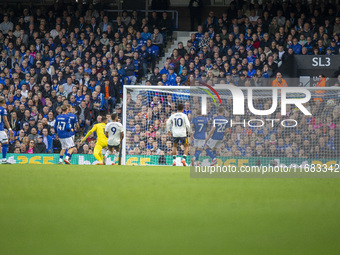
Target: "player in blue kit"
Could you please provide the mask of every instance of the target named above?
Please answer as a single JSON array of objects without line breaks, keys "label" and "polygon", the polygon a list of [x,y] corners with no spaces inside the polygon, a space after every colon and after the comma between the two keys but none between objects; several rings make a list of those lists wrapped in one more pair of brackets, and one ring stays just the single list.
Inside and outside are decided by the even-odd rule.
[{"label": "player in blue kit", "polygon": [[73,137],[74,135],[72,127],[70,123],[70,117],[66,114],[68,114],[68,106],[64,105],[61,106],[62,112],[62,114],[58,115],[55,122],[54,129],[56,130],[62,146],[62,150],[60,151],[60,155],[59,164],[62,164],[64,153],[65,155],[65,150],[68,150],[68,154],[67,154],[65,159],[64,160],[65,164],[70,164],[70,162],[71,156],[75,146]]},{"label": "player in blue kit", "polygon": [[205,145],[206,133],[208,126],[208,119],[204,116],[202,116],[200,111],[197,112],[198,116],[193,119],[192,122],[192,130],[194,130],[194,135],[193,133],[195,152],[194,156],[191,160],[192,167],[193,166],[194,166],[196,161],[196,165],[199,165],[199,157]]},{"label": "player in blue kit", "polygon": [[0,142],[2,145],[2,164],[10,164],[7,160],[6,158],[9,144],[8,143],[8,139],[7,135],[5,131],[5,126],[12,135],[13,132],[9,124],[7,117],[7,110],[3,107],[6,105],[5,98],[1,96],[0,99]]},{"label": "player in blue kit", "polygon": [[[75,131],[79,129],[79,123],[77,117],[74,113],[75,111],[75,107],[70,105],[68,105],[68,111],[67,115],[69,118],[69,124],[71,125],[72,133],[73,134],[72,136],[73,142],[75,139]],[[65,152],[65,154],[66,156],[71,157],[71,153],[70,155],[67,148]],[[62,162],[63,161],[59,161],[60,165]]]},{"label": "player in blue kit", "polygon": [[213,126],[206,139],[206,150],[207,154],[211,157],[212,161],[212,165],[216,165],[217,161],[216,155],[217,157],[216,149],[222,142],[226,131],[227,125],[227,120],[224,115],[225,111],[223,107],[218,108],[218,116],[216,116],[213,120]]},{"label": "player in blue kit", "polygon": [[69,118],[69,122],[71,126],[71,129],[73,129],[73,137],[74,139],[75,132],[79,127],[79,125],[77,117],[74,113],[75,108],[73,107],[75,106],[68,105],[68,111],[67,115]]}]

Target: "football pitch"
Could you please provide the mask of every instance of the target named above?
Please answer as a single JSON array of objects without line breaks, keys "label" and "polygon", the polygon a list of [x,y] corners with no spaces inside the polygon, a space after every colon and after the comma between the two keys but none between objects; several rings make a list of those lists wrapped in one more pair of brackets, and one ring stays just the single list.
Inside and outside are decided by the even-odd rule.
[{"label": "football pitch", "polygon": [[190,179],[190,169],[182,167],[117,166],[37,165],[0,165],[0,255],[14,255],[107,254],[172,254],[277,254],[339,254],[340,213],[340,179]]}]

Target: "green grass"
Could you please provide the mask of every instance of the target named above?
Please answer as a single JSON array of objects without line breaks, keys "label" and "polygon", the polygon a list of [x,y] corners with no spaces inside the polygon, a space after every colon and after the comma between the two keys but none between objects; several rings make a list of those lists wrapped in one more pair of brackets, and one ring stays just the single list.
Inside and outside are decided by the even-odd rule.
[{"label": "green grass", "polygon": [[43,255],[132,254],[172,254],[262,254],[278,255],[307,254],[339,254],[340,204],[340,179],[190,179],[189,168],[177,167],[135,167],[99,166],[20,165],[0,166],[0,255]]}]

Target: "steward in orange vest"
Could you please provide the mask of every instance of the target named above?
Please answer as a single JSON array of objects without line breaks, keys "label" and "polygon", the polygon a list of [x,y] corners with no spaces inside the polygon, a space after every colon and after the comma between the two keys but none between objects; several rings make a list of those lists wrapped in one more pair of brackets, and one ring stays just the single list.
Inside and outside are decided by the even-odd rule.
[{"label": "steward in orange vest", "polygon": [[[319,74],[319,81],[316,85],[316,87],[326,87],[326,82],[327,80],[325,76],[321,74],[320,76]],[[323,90],[317,90],[316,89],[315,94],[323,94],[318,96],[320,96],[320,98],[314,98],[314,101],[323,101],[323,98],[321,97],[324,97],[325,91]]]},{"label": "steward in orange vest", "polygon": [[288,87],[286,80],[285,81],[282,77],[282,75],[279,71],[276,75],[276,79],[274,81],[273,79],[272,86],[275,87]]}]

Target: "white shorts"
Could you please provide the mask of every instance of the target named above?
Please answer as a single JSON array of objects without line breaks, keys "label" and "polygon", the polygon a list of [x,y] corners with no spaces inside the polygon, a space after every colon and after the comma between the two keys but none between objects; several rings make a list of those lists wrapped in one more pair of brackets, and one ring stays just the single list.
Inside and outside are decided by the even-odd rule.
[{"label": "white shorts", "polygon": [[0,131],[0,143],[7,143],[8,141],[8,137],[5,131]]},{"label": "white shorts", "polygon": [[216,148],[221,144],[223,140],[216,140],[210,139],[208,140],[206,145],[211,149]]},{"label": "white shorts", "polygon": [[194,147],[196,148],[203,149],[204,148],[205,140],[203,139],[194,139]]},{"label": "white shorts", "polygon": [[63,149],[69,149],[75,147],[74,141],[73,137],[68,137],[70,138],[61,138],[60,140],[62,148]]}]

